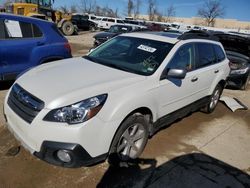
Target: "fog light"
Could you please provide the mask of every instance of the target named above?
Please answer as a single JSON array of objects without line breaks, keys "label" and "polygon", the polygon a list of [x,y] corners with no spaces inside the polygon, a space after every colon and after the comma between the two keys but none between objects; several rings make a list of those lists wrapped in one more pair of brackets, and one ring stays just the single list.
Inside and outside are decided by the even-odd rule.
[{"label": "fog light", "polygon": [[68,151],[66,150],[58,150],[57,153],[58,160],[59,159],[64,162],[67,163],[71,162],[72,158]]}]

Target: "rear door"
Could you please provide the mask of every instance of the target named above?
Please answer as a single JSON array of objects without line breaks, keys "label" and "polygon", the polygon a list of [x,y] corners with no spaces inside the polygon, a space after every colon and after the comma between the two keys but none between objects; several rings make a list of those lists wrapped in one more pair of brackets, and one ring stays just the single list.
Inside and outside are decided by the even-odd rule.
[{"label": "rear door", "polygon": [[31,56],[32,52],[36,47],[44,44],[42,38],[43,35],[40,29],[35,25],[30,23],[13,20],[6,20],[6,18],[3,22],[7,33],[7,37],[1,41],[0,46],[2,55],[1,56],[1,60],[2,70],[6,77],[12,77],[16,75],[30,67],[37,62],[31,62]]},{"label": "rear door", "polygon": [[212,86],[217,77],[220,73],[220,67],[219,69],[217,62],[217,58],[214,49],[214,44],[210,43],[201,42],[197,42],[196,44],[195,42],[196,50],[196,54],[197,58],[195,64],[195,74],[194,79],[197,79],[198,86],[200,86],[196,89],[198,93],[197,98],[201,98],[210,95],[211,89]]}]

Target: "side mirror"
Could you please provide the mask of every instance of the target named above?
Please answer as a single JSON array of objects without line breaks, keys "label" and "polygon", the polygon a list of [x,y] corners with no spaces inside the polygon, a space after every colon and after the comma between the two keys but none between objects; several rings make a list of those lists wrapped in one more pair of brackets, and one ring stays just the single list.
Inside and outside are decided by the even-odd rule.
[{"label": "side mirror", "polygon": [[187,71],[184,69],[170,69],[167,73],[166,78],[171,78],[180,79],[184,79],[186,75]]},{"label": "side mirror", "polygon": [[184,79],[186,75],[187,71],[184,69],[165,69],[162,74],[160,78],[160,80],[169,79],[173,78],[174,79]]}]

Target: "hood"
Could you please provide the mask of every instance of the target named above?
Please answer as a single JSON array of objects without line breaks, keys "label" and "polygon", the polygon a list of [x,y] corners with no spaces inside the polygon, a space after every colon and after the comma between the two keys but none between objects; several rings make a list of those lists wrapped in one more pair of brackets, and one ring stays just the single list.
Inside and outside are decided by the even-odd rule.
[{"label": "hood", "polygon": [[238,35],[221,33],[221,34],[214,35],[218,37],[220,42],[221,42],[223,46],[226,51],[232,51],[243,54],[244,55],[250,57],[250,38]]},{"label": "hood", "polygon": [[145,79],[145,77],[143,76],[130,73],[113,68],[112,68],[92,62],[83,58],[79,57],[80,58],[73,58],[54,62],[42,65],[32,69],[20,77],[17,81],[18,84],[33,95],[45,102],[45,108],[52,109],[72,104],[91,97],[98,95],[107,93],[124,87],[128,87],[130,85],[135,84]]},{"label": "hood", "polygon": [[113,37],[119,34],[119,33],[104,32],[102,32],[97,34],[93,37],[96,39],[103,38],[107,38],[108,39]]}]

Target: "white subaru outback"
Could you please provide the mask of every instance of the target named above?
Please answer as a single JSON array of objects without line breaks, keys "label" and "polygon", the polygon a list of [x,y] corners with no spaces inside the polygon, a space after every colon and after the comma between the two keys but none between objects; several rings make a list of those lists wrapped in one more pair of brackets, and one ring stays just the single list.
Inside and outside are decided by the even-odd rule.
[{"label": "white subaru outback", "polygon": [[53,164],[68,167],[88,166],[104,160],[108,158],[110,162],[125,161],[136,158],[141,154],[147,142],[148,138],[161,128],[190,113],[201,109],[209,114],[215,109],[226,82],[230,70],[229,61],[226,57],[222,45],[213,38],[203,33],[195,32],[190,32],[182,35],[168,33],[133,33],[121,35],[103,44],[86,56],[64,60],[36,67],[19,77],[6,96],[4,111],[9,129],[28,151],[41,159]]}]

